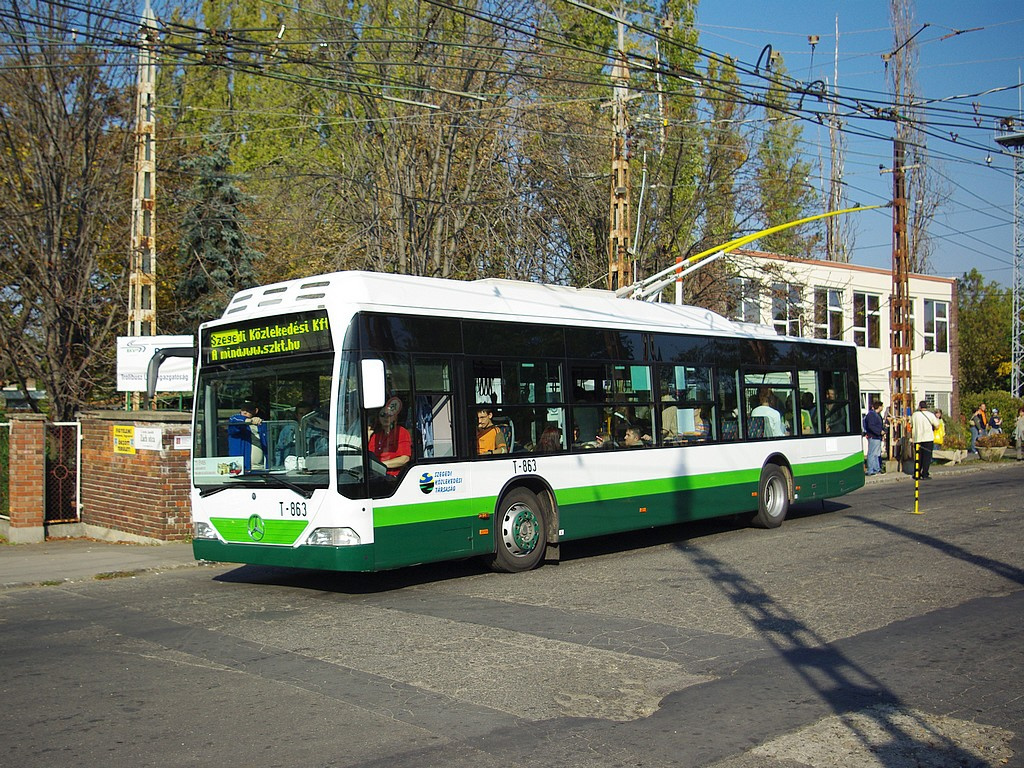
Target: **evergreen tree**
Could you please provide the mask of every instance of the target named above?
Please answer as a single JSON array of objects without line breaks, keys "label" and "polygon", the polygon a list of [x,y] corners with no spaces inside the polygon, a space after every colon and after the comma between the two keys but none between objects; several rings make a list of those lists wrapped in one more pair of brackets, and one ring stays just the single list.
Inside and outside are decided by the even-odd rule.
[{"label": "evergreen tree", "polygon": [[261,256],[250,244],[246,231],[247,220],[241,208],[252,201],[239,187],[237,178],[229,173],[230,163],[228,148],[223,141],[211,140],[206,144],[207,152],[183,162],[183,168],[196,174],[195,184],[186,194],[188,205],[182,224],[182,234],[178,249],[181,271],[176,282],[174,296],[181,306],[183,319],[193,325],[220,315],[233,293],[258,283],[254,265]]}]

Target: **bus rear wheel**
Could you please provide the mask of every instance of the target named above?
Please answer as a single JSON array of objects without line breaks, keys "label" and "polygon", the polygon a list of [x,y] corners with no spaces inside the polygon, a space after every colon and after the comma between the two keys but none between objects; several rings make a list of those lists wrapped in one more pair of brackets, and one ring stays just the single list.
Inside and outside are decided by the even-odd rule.
[{"label": "bus rear wheel", "polygon": [[758,510],[752,521],[755,526],[767,529],[779,527],[787,515],[789,505],[789,482],[786,470],[774,464],[769,463],[763,468],[760,479],[758,491]]},{"label": "bus rear wheel", "polygon": [[544,512],[537,496],[526,488],[515,488],[504,495],[498,506],[495,523],[496,552],[489,559],[489,565],[495,571],[511,573],[534,569],[542,560],[547,543],[547,537]]}]

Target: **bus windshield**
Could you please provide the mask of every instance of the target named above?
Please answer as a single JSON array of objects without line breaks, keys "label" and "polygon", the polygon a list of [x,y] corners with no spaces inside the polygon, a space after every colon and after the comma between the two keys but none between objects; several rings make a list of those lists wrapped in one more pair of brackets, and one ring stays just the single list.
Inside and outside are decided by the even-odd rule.
[{"label": "bus windshield", "polygon": [[193,445],[193,476],[195,485],[209,492],[241,484],[271,484],[305,491],[328,486],[329,421],[332,355],[315,355],[299,360],[286,357],[249,362],[207,366],[200,371],[195,405],[196,421]]}]

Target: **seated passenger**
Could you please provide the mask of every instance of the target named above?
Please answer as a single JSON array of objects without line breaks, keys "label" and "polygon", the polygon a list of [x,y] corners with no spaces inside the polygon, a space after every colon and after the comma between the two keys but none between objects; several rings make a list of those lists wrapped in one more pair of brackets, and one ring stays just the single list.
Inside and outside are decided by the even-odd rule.
[{"label": "seated passenger", "polygon": [[494,411],[490,408],[478,409],[478,427],[477,431],[478,455],[503,454],[509,452],[503,433],[493,422]]},{"label": "seated passenger", "polygon": [[367,450],[386,466],[388,476],[398,476],[402,468],[411,460],[412,450],[411,436],[408,430],[397,423],[402,404],[400,398],[392,397],[378,413],[372,427]]},{"label": "seated passenger", "polygon": [[764,437],[770,438],[777,437],[784,437],[786,433],[781,414],[774,406],[775,400],[774,394],[769,387],[761,387],[758,393],[758,406],[751,411],[751,417],[760,417],[764,419]]},{"label": "seated passenger", "polygon": [[632,426],[626,429],[623,442],[625,446],[629,448],[642,447],[646,447],[651,437],[643,435],[638,427]]},{"label": "seated passenger", "polygon": [[561,434],[561,430],[553,426],[548,426],[542,433],[536,447],[536,452],[543,453],[555,453],[562,451]]}]

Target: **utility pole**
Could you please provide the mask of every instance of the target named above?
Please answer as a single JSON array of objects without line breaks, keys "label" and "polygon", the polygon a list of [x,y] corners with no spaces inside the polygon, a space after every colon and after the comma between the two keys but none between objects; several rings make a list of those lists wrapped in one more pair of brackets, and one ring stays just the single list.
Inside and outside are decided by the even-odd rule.
[{"label": "utility pole", "polygon": [[[157,39],[155,16],[148,0],[143,15],[140,36],[136,104],[136,121],[131,234],[129,257],[129,289],[128,336],[156,336],[156,311],[155,186],[155,120],[154,111],[155,89],[155,46]],[[132,393],[131,410],[139,410],[142,398],[139,393]]]},{"label": "utility pole", "polygon": [[[909,293],[909,258],[907,238],[907,208],[904,157],[904,144],[897,125],[897,135],[894,142],[893,169],[893,229],[892,292],[890,306],[890,343],[891,355],[890,378],[890,393],[891,439],[898,425],[906,424],[907,409],[913,410],[913,392],[911,372],[911,348],[912,342],[911,305]],[[895,458],[896,440],[890,439],[890,458]]]},{"label": "utility pole", "polygon": [[1004,121],[1000,127],[1001,133],[995,137],[995,141],[1012,153],[1014,160],[1014,207],[1012,297],[1011,394],[1016,398],[1022,397],[1022,366],[1024,366],[1024,317],[1024,258],[1024,222],[1021,217],[1024,212],[1024,130],[1011,119]]},{"label": "utility pole", "polygon": [[627,149],[628,118],[627,109],[630,75],[625,52],[625,35],[624,10],[620,9],[620,17],[617,21],[617,49],[612,71],[613,89],[613,143],[610,194],[610,220],[608,253],[609,259],[608,288],[613,291],[632,282],[630,251],[630,219],[631,211],[629,161]]},{"label": "utility pole", "polygon": [[[826,211],[838,210],[843,206],[843,182],[845,147],[845,135],[842,130],[842,122],[839,116],[837,103],[832,103],[829,108],[830,177]],[[826,252],[828,260],[843,262],[849,262],[849,255],[843,229],[839,218],[828,218],[826,222]],[[833,88],[838,95],[838,51],[839,29],[837,14],[835,28]]]}]

